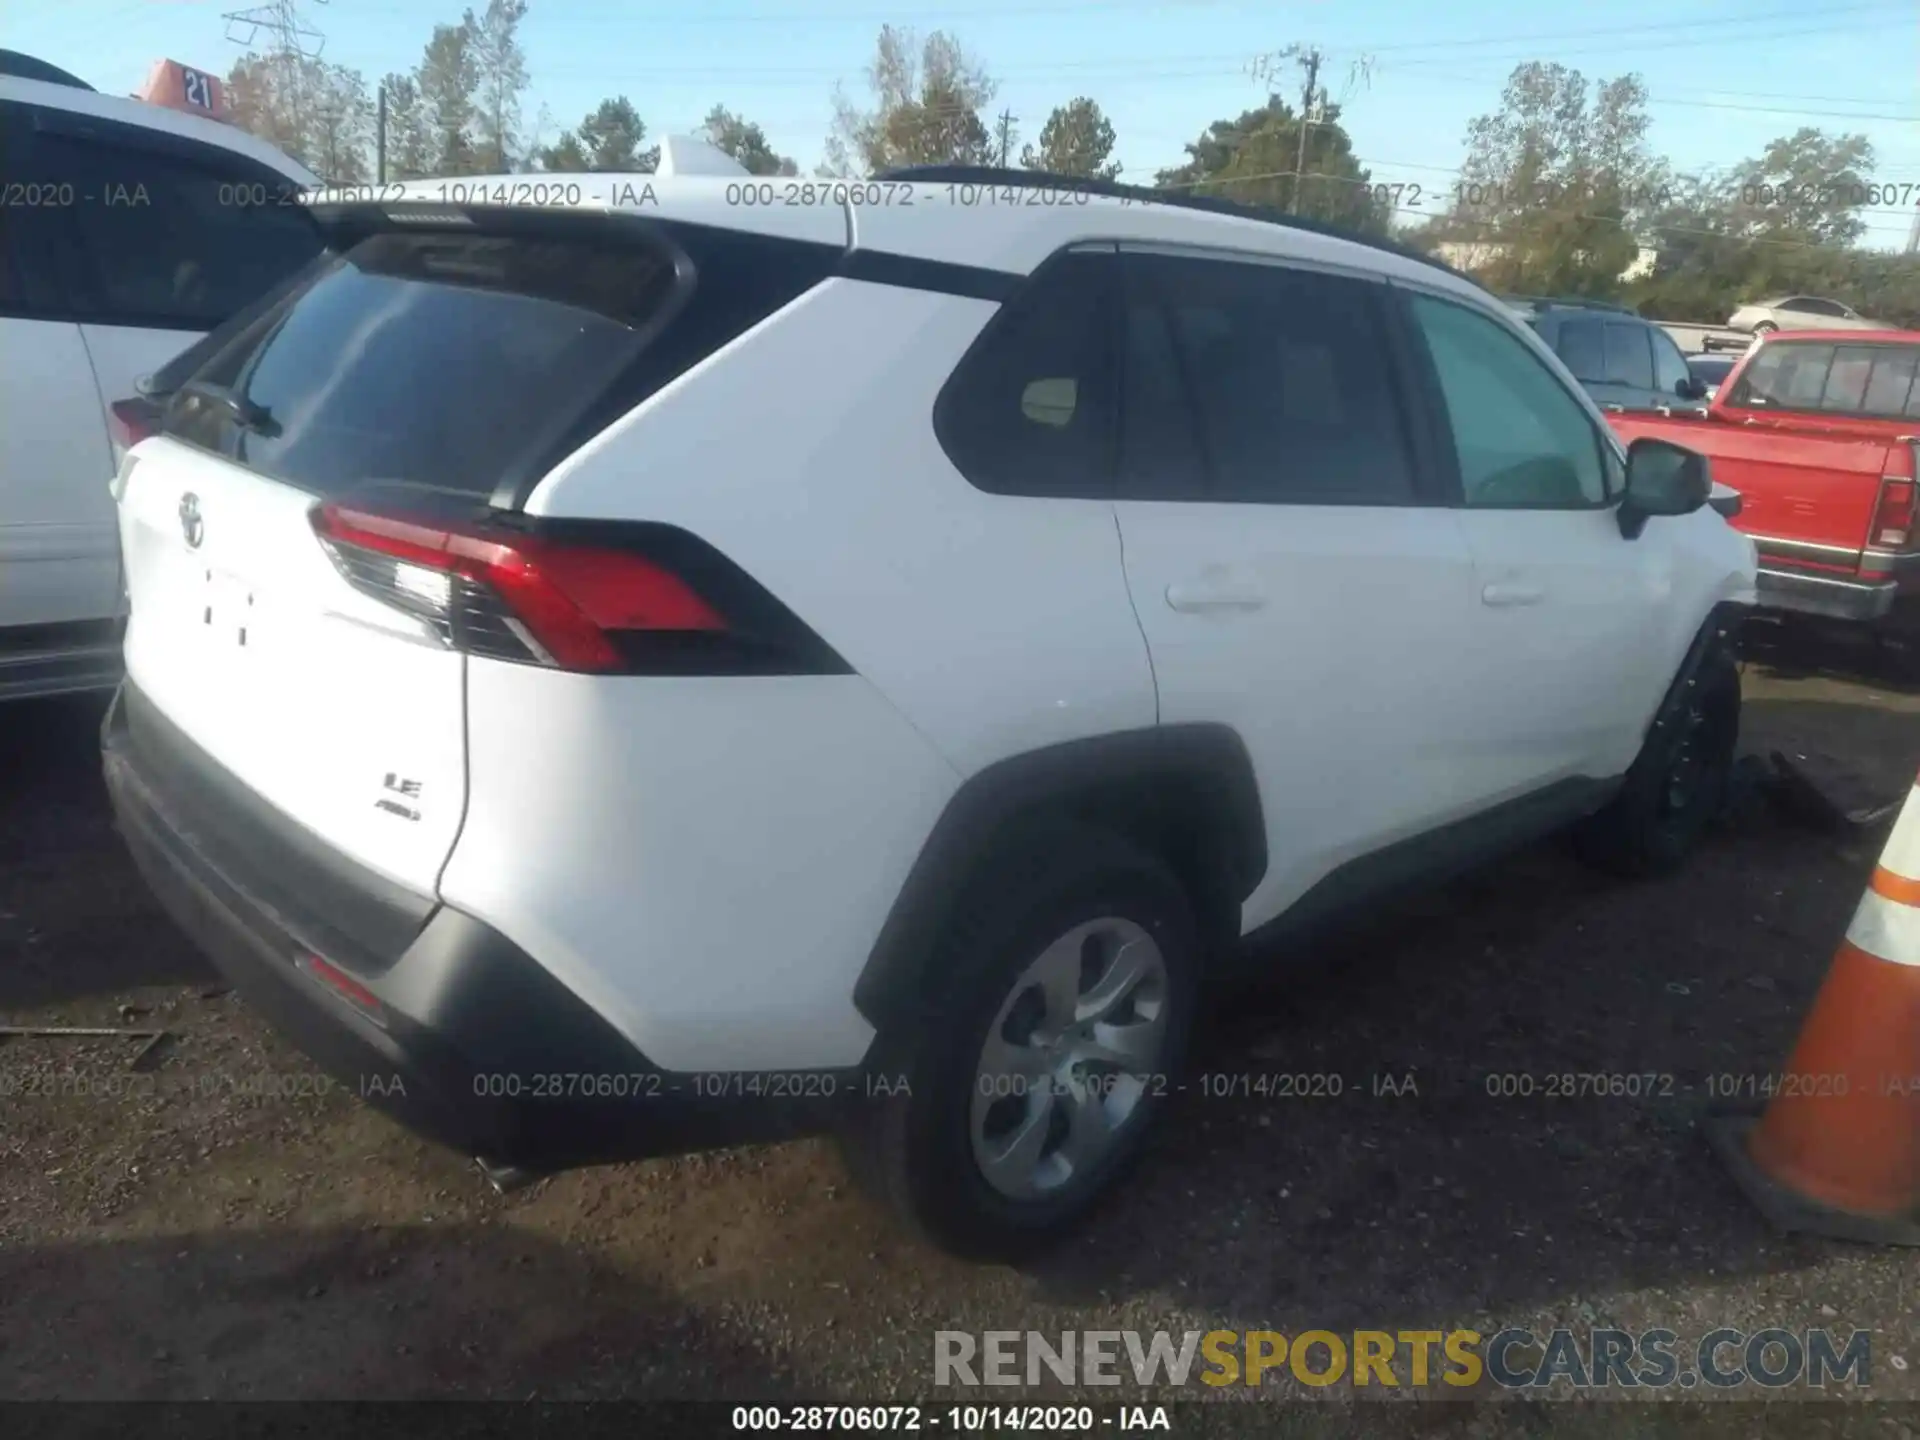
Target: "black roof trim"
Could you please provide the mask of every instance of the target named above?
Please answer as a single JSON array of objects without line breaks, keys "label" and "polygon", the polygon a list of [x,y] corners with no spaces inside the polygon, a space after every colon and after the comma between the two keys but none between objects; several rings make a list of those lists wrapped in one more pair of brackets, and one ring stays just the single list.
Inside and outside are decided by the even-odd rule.
[{"label": "black roof trim", "polygon": [[1356,243],[1435,268],[1483,289],[1480,282],[1438,259],[1408,246],[1329,223],[1215,197],[1134,185],[1088,177],[1056,174],[1037,170],[953,164],[895,167],[873,177],[882,181],[932,183],[1071,190],[1130,202],[1165,205],[1249,219]]},{"label": "black roof trim", "polygon": [[20,52],[0,48],[0,74],[30,80],[61,85],[96,93],[95,88],[70,73],[51,64]]}]

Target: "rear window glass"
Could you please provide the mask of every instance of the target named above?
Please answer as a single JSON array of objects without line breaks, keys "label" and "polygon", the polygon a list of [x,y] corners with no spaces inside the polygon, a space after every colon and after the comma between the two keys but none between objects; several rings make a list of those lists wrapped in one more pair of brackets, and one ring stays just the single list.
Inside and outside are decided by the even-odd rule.
[{"label": "rear window glass", "polygon": [[[364,240],[308,284],[278,315],[211,360],[193,379],[231,388],[255,418],[244,428],[222,422],[217,440],[194,417],[205,401],[183,394],[167,427],[180,438],[221,450],[257,471],[318,494],[335,493],[369,483],[404,484],[482,496],[529,481],[656,388],[824,276],[836,251],[722,231],[679,226],[673,245],[636,233],[615,237],[444,232],[383,234]],[[805,252],[772,256],[768,246]]]}]

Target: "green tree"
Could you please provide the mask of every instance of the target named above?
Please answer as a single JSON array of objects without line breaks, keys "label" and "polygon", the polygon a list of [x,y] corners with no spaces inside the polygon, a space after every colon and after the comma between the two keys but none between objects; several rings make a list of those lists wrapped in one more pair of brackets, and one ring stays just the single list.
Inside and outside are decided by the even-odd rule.
[{"label": "green tree", "polygon": [[503,173],[513,169],[520,152],[521,103],[528,81],[525,59],[518,37],[518,25],[527,13],[527,0],[489,0],[483,14],[467,9],[463,21],[475,76],[475,164],[483,171]]},{"label": "green tree", "polygon": [[1867,228],[1857,211],[1865,205],[1865,189],[1874,170],[1874,149],[1865,135],[1856,134],[1831,135],[1812,127],[1772,140],[1762,155],[1736,167],[1729,182],[1737,223],[1747,234],[1843,245],[1852,244]]},{"label": "green tree", "polygon": [[1270,96],[1265,105],[1232,119],[1215,120],[1201,136],[1186,145],[1188,159],[1183,165],[1159,171],[1156,185],[1279,209],[1382,235],[1390,224],[1391,208],[1374,195],[1370,172],[1357,162],[1337,105],[1326,105],[1306,131],[1306,164],[1297,180],[1294,174],[1301,146],[1298,114],[1280,96]]},{"label": "green tree", "polygon": [[433,170],[434,148],[424,102],[416,79],[411,75],[389,74],[383,82],[387,100],[386,148],[386,179],[405,180],[429,175]]},{"label": "green tree", "polygon": [[1442,238],[1483,242],[1493,257],[1482,274],[1494,287],[1536,293],[1605,296],[1619,293],[1620,275],[1633,264],[1650,221],[1672,198],[1672,184],[1665,164],[1649,150],[1646,88],[1636,75],[1590,85],[1582,73],[1557,64],[1530,61],[1511,71],[1498,110],[1478,117],[1469,125],[1466,158],[1450,207],[1433,228]]},{"label": "green tree", "polygon": [[658,166],[658,146],[642,148],[648,128],[625,95],[605,99],[573,130],[563,132],[554,143],[537,151],[542,169],[550,171],[651,172]]},{"label": "green tree", "polygon": [[941,163],[986,164],[993,154],[990,133],[980,114],[996,92],[996,85],[951,35],[936,31],[916,48],[914,32],[884,25],[878,37],[876,55],[866,74],[875,100],[872,109],[860,110],[838,89],[834,97],[835,117],[826,145],[826,172],[837,175],[870,174],[901,165]]},{"label": "green tree", "polygon": [[1114,128],[1094,99],[1079,97],[1053,110],[1041,130],[1037,146],[1025,147],[1020,162],[1026,168],[1059,174],[1112,180],[1121,167],[1110,159],[1116,140]]},{"label": "green tree", "polygon": [[347,67],[315,62],[311,107],[306,128],[313,160],[310,167],[332,184],[362,183],[369,178],[375,123],[375,107],[361,73]]},{"label": "green tree", "polygon": [[471,136],[475,121],[479,76],[470,29],[465,25],[436,25],[416,71],[416,83],[421,99],[431,168],[440,175],[477,174],[477,157]]},{"label": "green tree", "polygon": [[375,110],[360,72],[289,50],[247,54],[235,62],[225,81],[234,123],[274,145],[330,182],[349,184],[366,179],[371,169]]},{"label": "green tree", "polygon": [[715,105],[703,122],[703,133],[708,142],[730,155],[753,175],[797,176],[798,168],[794,161],[775,152],[760,126],[732,113],[723,106]]}]

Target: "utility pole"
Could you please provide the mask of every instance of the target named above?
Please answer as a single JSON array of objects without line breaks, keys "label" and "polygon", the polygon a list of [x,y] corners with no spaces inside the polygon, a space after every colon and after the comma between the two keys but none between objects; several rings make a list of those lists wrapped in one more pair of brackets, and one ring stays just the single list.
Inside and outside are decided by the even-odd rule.
[{"label": "utility pole", "polygon": [[1911,256],[1920,252],[1920,210],[1917,210],[1912,228],[1905,247],[1906,253]]},{"label": "utility pole", "polygon": [[376,150],[377,183],[384,185],[387,178],[387,150],[388,94],[384,78],[379,84],[377,97]]},{"label": "utility pole", "polygon": [[1304,178],[1308,133],[1317,104],[1318,76],[1324,59],[1318,47],[1312,47],[1296,58],[1306,71],[1299,117],[1299,137],[1289,212],[1295,214],[1301,213],[1300,201]]},{"label": "utility pole", "polygon": [[1009,110],[1003,110],[999,120],[998,130],[999,138],[999,168],[1008,168],[1010,161],[1010,153],[1013,135],[1013,127],[1018,117],[1013,116]]},{"label": "utility pole", "polygon": [[273,108],[289,121],[297,141],[292,153],[310,164],[319,157],[305,155],[309,109],[306,94],[306,64],[318,60],[324,48],[325,36],[306,23],[300,12],[300,0],[272,0],[264,4],[224,14],[228,40],[250,51],[255,50],[263,34],[269,39],[274,87],[278,91]]}]

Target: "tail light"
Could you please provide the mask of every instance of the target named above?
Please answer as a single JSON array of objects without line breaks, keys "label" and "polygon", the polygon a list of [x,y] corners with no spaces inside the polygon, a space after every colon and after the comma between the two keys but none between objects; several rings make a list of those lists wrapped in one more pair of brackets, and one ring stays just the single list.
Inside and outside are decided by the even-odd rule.
[{"label": "tail light", "polygon": [[542,535],[489,518],[448,520],[379,505],[326,500],[311,512],[315,532],[346,580],[361,592],[421,619],[450,648],[472,655],[586,673],[814,673],[846,671],[847,666],[788,611],[724,558],[687,534],[662,527],[638,527],[646,538],[636,543],[631,533],[604,540]]},{"label": "tail light", "polygon": [[1916,486],[1914,480],[1890,476],[1883,478],[1869,533],[1871,547],[1905,550],[1915,543]]},{"label": "tail light", "polygon": [[114,401],[109,407],[109,428],[114,443],[119,450],[124,451],[159,432],[159,409],[149,400],[137,397]]}]

